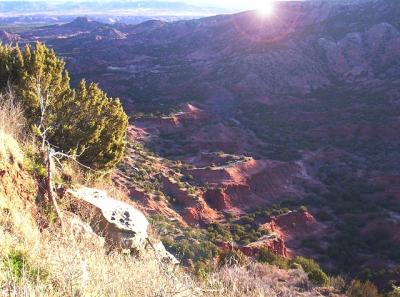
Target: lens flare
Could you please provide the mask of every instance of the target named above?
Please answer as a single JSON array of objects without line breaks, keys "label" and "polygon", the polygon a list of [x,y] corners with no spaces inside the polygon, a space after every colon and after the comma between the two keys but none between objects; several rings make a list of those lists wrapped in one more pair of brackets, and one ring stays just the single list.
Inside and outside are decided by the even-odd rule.
[{"label": "lens flare", "polygon": [[266,17],[270,16],[274,14],[274,5],[273,1],[269,0],[257,0],[256,3],[256,9],[261,16]]}]

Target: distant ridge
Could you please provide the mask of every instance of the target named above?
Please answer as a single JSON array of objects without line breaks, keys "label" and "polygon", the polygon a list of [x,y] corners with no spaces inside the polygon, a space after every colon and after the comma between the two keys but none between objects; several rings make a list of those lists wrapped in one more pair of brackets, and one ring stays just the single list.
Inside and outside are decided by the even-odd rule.
[{"label": "distant ridge", "polygon": [[84,2],[76,1],[49,2],[41,1],[4,1],[0,1],[0,13],[15,14],[15,15],[22,14],[52,13],[57,12],[65,14],[68,14],[79,11],[85,11],[89,13],[94,12],[101,12],[105,14],[120,10],[148,10],[178,12],[186,12],[190,11],[201,12],[213,11],[216,13],[224,11],[220,8],[196,6],[181,2],[144,1],[126,1],[122,0],[105,2],[98,0]]},{"label": "distant ridge", "polygon": [[16,42],[20,39],[19,35],[11,33],[6,31],[0,30],[0,42],[7,43],[12,43]]}]

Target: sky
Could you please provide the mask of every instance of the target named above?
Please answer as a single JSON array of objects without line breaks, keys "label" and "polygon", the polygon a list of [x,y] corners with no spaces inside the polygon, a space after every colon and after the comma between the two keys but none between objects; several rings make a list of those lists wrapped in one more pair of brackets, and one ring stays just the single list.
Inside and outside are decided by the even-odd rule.
[{"label": "sky", "polygon": [[[184,2],[195,5],[199,6],[203,6],[216,7],[216,6],[228,8],[253,8],[259,6],[259,2],[263,2],[274,1],[272,0],[156,0],[154,1],[175,2]],[[7,1],[33,1],[31,2],[40,1],[45,1],[43,0],[0,0],[0,2]],[[48,0],[45,2],[68,2],[68,0]],[[95,0],[99,2],[105,1],[103,2],[110,2],[113,0]],[[147,1],[145,0],[126,0],[129,1]],[[74,2],[79,2],[79,0],[71,0]],[[83,1],[88,1],[86,0],[80,0]],[[148,0],[151,1],[153,0]]]},{"label": "sky", "polygon": [[[253,6],[255,6],[255,2],[259,2],[260,1],[248,0],[215,0],[211,1],[207,0],[186,0],[187,3],[202,6],[218,6],[230,8],[247,8]],[[267,1],[269,0],[264,0]]]}]

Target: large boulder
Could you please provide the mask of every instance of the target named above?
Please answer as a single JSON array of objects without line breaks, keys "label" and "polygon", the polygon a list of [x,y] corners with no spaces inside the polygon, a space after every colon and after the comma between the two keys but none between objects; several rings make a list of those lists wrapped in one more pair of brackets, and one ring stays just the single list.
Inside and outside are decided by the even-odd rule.
[{"label": "large boulder", "polygon": [[112,198],[104,191],[91,188],[81,188],[77,189],[69,189],[67,192],[70,199],[70,209],[81,218],[84,222],[88,223],[96,234],[103,237],[108,248],[122,250],[127,250],[136,254],[141,254],[151,250],[161,259],[176,263],[177,261],[164,247],[161,242],[155,240],[149,237],[150,224],[142,212],[130,205],[121,201]]}]

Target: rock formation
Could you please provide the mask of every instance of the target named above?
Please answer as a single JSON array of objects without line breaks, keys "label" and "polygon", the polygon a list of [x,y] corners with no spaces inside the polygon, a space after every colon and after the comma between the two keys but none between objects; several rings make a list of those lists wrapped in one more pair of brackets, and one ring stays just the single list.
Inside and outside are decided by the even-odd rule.
[{"label": "rock formation", "polygon": [[107,246],[112,249],[128,250],[132,253],[143,253],[151,249],[160,259],[178,263],[174,256],[167,252],[161,242],[155,242],[149,235],[150,224],[142,212],[128,204],[111,198],[105,191],[89,188],[81,188],[77,189],[71,189],[66,192],[71,196],[71,209],[84,221],[88,223],[93,230],[98,236],[103,237]]}]

